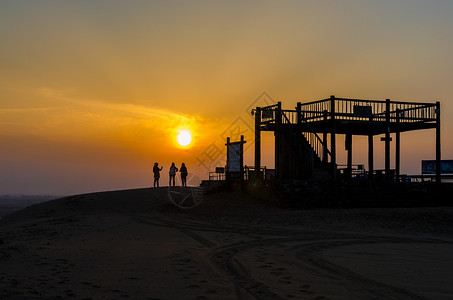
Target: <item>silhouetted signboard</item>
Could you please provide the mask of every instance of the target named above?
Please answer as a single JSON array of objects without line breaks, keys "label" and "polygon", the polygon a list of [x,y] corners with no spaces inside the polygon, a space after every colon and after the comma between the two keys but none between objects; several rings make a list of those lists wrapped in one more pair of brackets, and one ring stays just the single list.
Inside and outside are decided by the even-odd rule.
[{"label": "silhouetted signboard", "polygon": [[366,106],[354,105],[353,109],[353,113],[355,117],[371,117],[372,115],[372,110],[371,106]]},{"label": "silhouetted signboard", "polygon": [[242,182],[243,178],[243,144],[246,143],[242,134],[240,142],[230,142],[230,138],[228,136],[226,145],[227,147],[227,162],[225,172],[227,181],[231,180],[234,178],[239,178]]},{"label": "silhouetted signboard", "polygon": [[266,109],[262,110],[262,118],[265,119],[272,119],[273,117],[273,110],[271,109]]},{"label": "silhouetted signboard", "polygon": [[[422,160],[422,174],[436,174],[436,160]],[[441,160],[441,174],[453,174],[453,160]]]},{"label": "silhouetted signboard", "polygon": [[225,173],[225,168],[223,167],[216,167],[215,172],[216,173],[221,174]]},{"label": "silhouetted signboard", "polygon": [[240,172],[241,170],[241,144],[237,143],[238,144],[230,144],[228,147],[228,156],[229,160],[228,171],[231,172]]}]

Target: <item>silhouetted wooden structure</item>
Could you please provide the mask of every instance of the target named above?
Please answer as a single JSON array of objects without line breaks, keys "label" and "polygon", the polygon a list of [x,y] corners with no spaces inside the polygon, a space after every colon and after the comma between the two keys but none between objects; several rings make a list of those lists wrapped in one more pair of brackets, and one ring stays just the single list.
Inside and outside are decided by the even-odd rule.
[{"label": "silhouetted wooden structure", "polygon": [[241,191],[243,189],[244,179],[243,149],[246,142],[242,134],[240,141],[231,142],[230,137],[227,137],[227,143],[225,144],[227,147],[227,158],[225,170],[225,177],[228,188],[236,188],[240,187]]},{"label": "silhouetted wooden structure", "polygon": [[[338,173],[336,154],[336,135],[344,134],[347,153],[347,165],[344,173],[350,176],[352,172],[352,143],[354,135],[368,136],[368,178],[372,179],[376,173],[374,169],[373,144],[373,137],[377,135],[384,135],[380,140],[385,142],[385,169],[383,175],[387,181],[399,180],[400,174],[400,150],[401,132],[433,128],[436,132],[436,181],[440,182],[441,141],[440,136],[440,103],[423,103],[392,101],[388,99],[384,101],[374,100],[348,99],[332,96],[327,99],[305,103],[298,103],[294,110],[282,109],[281,101],[274,105],[263,107],[256,107],[253,111],[255,118],[255,170],[260,170],[261,164],[261,131],[274,131],[275,139],[275,164],[276,180],[314,178],[322,180],[335,180]],[[391,171],[390,164],[390,150],[391,134],[395,135],[395,168]]]}]

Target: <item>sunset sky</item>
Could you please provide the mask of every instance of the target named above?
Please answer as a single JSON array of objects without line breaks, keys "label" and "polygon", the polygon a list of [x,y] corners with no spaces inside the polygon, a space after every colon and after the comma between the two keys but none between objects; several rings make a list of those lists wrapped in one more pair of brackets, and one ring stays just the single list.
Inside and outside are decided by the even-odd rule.
[{"label": "sunset sky", "polygon": [[[155,161],[164,166],[160,185],[168,185],[168,169],[173,161],[179,167],[184,161],[189,171],[189,183],[196,184],[207,177],[207,169],[225,165],[225,139],[243,132],[247,141],[246,164],[253,165],[253,120],[249,112],[251,107],[281,100],[284,108],[293,109],[298,101],[304,102],[326,98],[330,96],[424,102],[441,101],[442,123],[442,159],[453,159],[453,94],[451,90],[453,82],[453,1],[448,0],[246,1],[95,1],[11,1],[0,1],[0,194],[69,194],[152,186],[152,167]],[[420,174],[421,159],[435,159],[435,130],[402,133],[402,173]],[[366,140],[358,137],[354,142],[354,163],[366,163]],[[264,134],[264,163],[273,168],[273,135]],[[191,130],[193,137],[191,146],[184,148],[176,144],[177,133],[182,129]],[[383,145],[376,137],[375,168],[383,168]],[[345,160],[344,144],[338,144],[339,163]]]}]

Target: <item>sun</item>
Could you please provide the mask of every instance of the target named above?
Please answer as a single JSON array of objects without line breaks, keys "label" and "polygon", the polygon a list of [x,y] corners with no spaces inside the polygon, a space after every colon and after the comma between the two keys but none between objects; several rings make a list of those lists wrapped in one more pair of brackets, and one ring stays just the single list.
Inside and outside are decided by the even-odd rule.
[{"label": "sun", "polygon": [[190,131],[186,130],[181,130],[177,136],[176,139],[179,145],[183,147],[185,147],[191,144],[192,140],[192,135]]}]

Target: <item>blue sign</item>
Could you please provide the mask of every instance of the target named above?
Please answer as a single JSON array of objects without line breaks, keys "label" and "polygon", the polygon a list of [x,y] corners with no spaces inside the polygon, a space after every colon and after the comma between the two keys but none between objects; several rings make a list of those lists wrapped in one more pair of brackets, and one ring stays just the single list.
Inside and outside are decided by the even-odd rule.
[{"label": "blue sign", "polygon": [[[422,174],[436,174],[436,160],[422,160]],[[453,160],[441,160],[441,174],[453,174]]]}]

